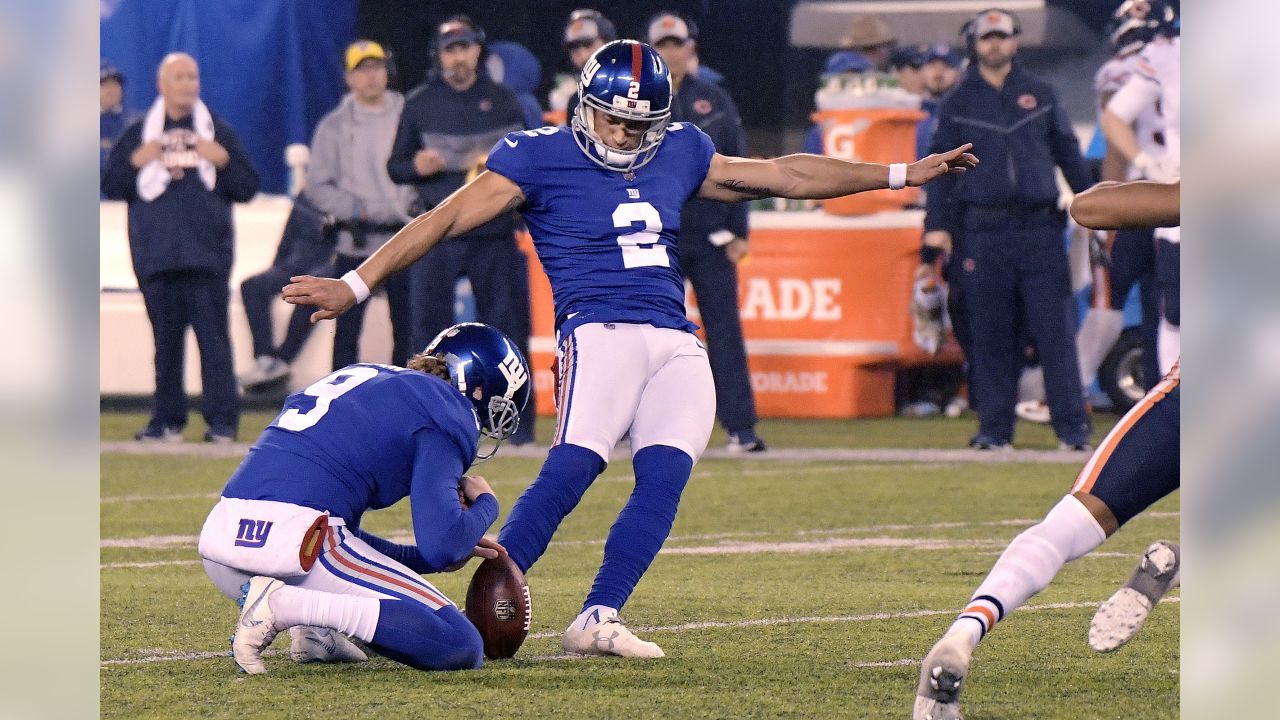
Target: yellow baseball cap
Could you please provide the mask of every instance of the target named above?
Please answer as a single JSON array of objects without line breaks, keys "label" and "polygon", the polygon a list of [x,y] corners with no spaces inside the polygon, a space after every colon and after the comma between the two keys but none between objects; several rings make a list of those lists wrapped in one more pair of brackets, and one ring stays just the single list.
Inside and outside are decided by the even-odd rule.
[{"label": "yellow baseball cap", "polygon": [[345,64],[347,72],[354,70],[362,61],[369,59],[376,59],[385,61],[387,57],[386,52],[380,44],[367,40],[358,40],[350,45],[345,51]]}]

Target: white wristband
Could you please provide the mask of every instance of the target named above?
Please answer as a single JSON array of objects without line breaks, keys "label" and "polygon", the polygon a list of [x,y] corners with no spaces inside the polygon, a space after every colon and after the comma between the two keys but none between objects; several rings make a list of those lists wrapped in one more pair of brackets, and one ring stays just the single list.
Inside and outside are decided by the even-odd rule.
[{"label": "white wristband", "polygon": [[903,189],[906,185],[907,163],[894,163],[889,165],[889,189],[894,190]]},{"label": "white wristband", "polygon": [[364,302],[371,294],[370,290],[358,273],[354,269],[343,275],[340,279],[344,282],[351,288],[355,296],[357,304]]},{"label": "white wristband", "polygon": [[727,229],[722,229],[717,231],[713,232],[708,235],[708,239],[711,244],[716,247],[722,247],[730,243],[735,239],[735,235]]}]

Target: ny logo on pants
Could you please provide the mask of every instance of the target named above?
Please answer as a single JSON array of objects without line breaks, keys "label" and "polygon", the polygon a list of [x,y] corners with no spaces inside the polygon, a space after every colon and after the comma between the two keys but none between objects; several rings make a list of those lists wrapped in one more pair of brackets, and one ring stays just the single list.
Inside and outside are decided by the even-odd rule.
[{"label": "ny logo on pants", "polygon": [[274,522],[242,518],[239,522],[237,537],[234,543],[235,546],[254,548],[260,548],[264,546]]}]

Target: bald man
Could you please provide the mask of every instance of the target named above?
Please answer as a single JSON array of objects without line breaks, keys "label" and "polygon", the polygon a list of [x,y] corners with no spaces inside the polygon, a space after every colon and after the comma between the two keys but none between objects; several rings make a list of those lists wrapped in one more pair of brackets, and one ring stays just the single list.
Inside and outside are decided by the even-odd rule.
[{"label": "bald man", "polygon": [[126,128],[109,155],[101,184],[105,197],[128,202],[128,231],[133,266],[153,330],[156,380],[151,420],[135,437],[140,441],[180,442],[187,418],[187,399],[183,385],[185,328],[194,328],[201,358],[203,409],[207,442],[233,442],[240,417],[228,325],[229,277],[233,259],[234,233],[231,203],[249,201],[258,191],[259,179],[232,128],[211,113],[201,100],[198,62],[185,52],[165,56],[157,72],[158,97],[144,117]]}]

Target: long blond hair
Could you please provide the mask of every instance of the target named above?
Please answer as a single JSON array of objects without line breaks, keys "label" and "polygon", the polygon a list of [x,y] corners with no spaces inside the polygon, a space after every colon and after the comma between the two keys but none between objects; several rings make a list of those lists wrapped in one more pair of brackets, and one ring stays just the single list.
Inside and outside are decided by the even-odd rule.
[{"label": "long blond hair", "polygon": [[411,369],[449,381],[450,379],[447,366],[444,360],[424,352],[413,356],[408,362],[406,366]]}]

